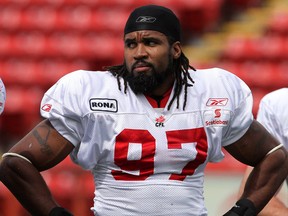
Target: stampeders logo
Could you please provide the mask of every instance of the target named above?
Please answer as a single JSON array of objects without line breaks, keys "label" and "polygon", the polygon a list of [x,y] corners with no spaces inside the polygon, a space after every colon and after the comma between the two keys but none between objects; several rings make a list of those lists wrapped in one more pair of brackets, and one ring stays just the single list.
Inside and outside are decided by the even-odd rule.
[{"label": "stampeders logo", "polygon": [[228,98],[209,98],[206,104],[206,106],[226,106],[227,102],[228,102]]},{"label": "stampeders logo", "polygon": [[52,108],[52,104],[44,104],[41,108],[42,110],[46,112],[50,112]]},{"label": "stampeders logo", "polygon": [[98,98],[91,98],[89,102],[90,106],[90,109],[93,111],[102,111],[113,112],[117,112],[118,110],[118,103],[116,99]]},{"label": "stampeders logo", "polygon": [[156,19],[155,17],[147,16],[139,16],[136,20],[137,23],[153,23],[157,20]]}]

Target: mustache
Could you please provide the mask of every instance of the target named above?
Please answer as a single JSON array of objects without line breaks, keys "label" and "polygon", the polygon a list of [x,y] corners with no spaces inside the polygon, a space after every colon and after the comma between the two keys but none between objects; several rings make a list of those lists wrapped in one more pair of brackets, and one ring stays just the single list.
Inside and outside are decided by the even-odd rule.
[{"label": "mustache", "polygon": [[132,70],[133,70],[138,67],[140,66],[143,67],[152,67],[154,66],[150,63],[143,60],[140,60],[136,61],[136,62],[132,64]]}]

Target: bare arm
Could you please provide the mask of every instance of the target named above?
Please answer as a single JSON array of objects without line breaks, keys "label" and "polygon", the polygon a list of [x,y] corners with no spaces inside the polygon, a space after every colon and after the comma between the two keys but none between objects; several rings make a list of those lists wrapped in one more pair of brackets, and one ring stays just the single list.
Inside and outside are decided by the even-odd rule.
[{"label": "bare arm", "polygon": [[26,209],[33,215],[41,215],[45,216],[48,215],[52,208],[58,206],[51,194],[45,182],[39,172],[52,167],[61,161],[73,150],[74,146],[57,132],[53,127],[48,120],[44,120],[38,125],[13,147],[9,151],[23,156],[32,162],[30,163],[18,157],[10,156],[4,157],[0,165],[0,179]]},{"label": "bare arm", "polygon": [[288,158],[286,149],[283,147],[266,156],[266,154],[280,143],[271,135],[270,135],[262,125],[256,121],[254,121],[244,136],[234,143],[224,148],[230,153],[230,154],[243,163],[255,167],[247,180],[244,190],[240,198],[246,198],[253,202],[256,208],[257,213],[261,211],[264,207],[277,191],[288,174]]},{"label": "bare arm", "polygon": [[[269,202],[258,215],[261,216],[272,216],[270,215],[277,216],[288,215],[288,209],[282,201],[278,198],[277,193],[276,195],[272,197],[272,198]],[[249,166],[246,170],[242,179],[239,191],[239,195],[238,196],[240,197],[244,190],[244,189],[247,179],[252,171],[253,169],[254,168]]]}]

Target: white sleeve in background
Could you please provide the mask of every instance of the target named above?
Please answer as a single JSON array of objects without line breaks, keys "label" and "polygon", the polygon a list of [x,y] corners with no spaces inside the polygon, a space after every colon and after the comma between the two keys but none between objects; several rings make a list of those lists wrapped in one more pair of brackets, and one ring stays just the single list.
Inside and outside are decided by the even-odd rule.
[{"label": "white sleeve in background", "polygon": [[257,116],[257,120],[273,135],[288,149],[288,108],[287,110],[288,103],[287,98],[286,100],[288,93],[288,88],[281,88],[283,89],[276,90],[264,96],[260,102]]},{"label": "white sleeve in background", "polygon": [[4,84],[0,78],[0,113],[1,115],[4,110],[5,103],[6,99],[6,92]]}]

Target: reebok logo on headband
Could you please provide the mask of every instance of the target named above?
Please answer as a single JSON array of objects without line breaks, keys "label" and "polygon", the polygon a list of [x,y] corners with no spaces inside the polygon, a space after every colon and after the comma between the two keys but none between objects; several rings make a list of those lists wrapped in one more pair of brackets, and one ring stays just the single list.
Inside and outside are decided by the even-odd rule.
[{"label": "reebok logo on headband", "polygon": [[173,41],[180,41],[181,37],[181,29],[179,20],[175,14],[169,9],[162,6],[152,5],[145,5],[147,6],[142,6],[135,9],[129,16],[124,29],[124,35],[132,32],[145,30],[149,30],[161,32],[161,33],[174,39]]},{"label": "reebok logo on headband", "polygon": [[156,18],[155,17],[147,16],[139,16],[136,21],[136,22],[141,23],[152,23],[156,21]]}]

